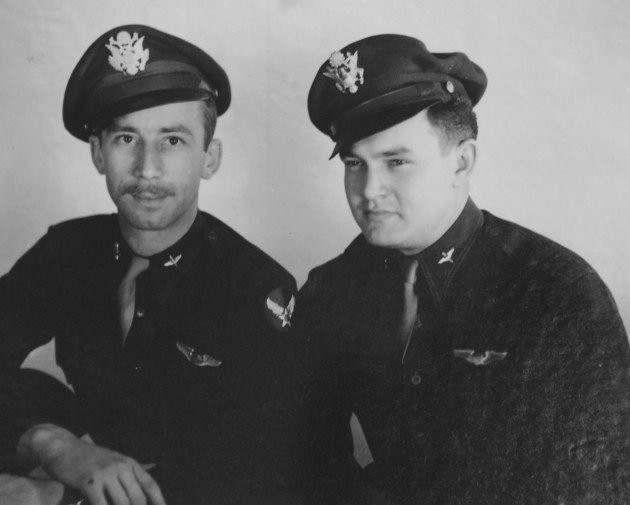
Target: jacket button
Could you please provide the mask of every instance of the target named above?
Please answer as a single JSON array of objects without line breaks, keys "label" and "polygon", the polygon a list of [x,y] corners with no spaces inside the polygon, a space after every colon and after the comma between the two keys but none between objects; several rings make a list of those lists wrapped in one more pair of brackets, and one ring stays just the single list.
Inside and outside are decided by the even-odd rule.
[{"label": "jacket button", "polygon": [[144,307],[138,307],[136,311],[136,316],[140,318],[144,317],[145,313],[145,311]]},{"label": "jacket button", "polygon": [[411,378],[411,382],[412,384],[417,386],[418,385],[422,382],[422,378],[419,374],[415,373]]},{"label": "jacket button", "polygon": [[143,369],[143,365],[140,363],[134,363],[132,366],[133,370],[137,372],[141,371]]}]

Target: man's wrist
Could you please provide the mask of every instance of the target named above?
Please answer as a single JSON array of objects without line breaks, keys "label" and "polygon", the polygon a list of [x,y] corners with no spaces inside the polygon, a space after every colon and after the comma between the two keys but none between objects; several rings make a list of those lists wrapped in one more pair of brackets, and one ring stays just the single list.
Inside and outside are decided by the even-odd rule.
[{"label": "man's wrist", "polygon": [[47,462],[54,460],[60,455],[73,435],[62,428],[51,424],[41,424],[31,428],[19,438],[17,449],[17,456],[21,464],[31,466],[41,466],[45,468]]}]

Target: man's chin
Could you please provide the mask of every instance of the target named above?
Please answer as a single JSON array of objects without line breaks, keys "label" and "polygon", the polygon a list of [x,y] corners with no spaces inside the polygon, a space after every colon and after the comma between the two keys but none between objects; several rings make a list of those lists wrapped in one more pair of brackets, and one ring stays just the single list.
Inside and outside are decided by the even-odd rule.
[{"label": "man's chin", "polygon": [[384,231],[379,229],[367,229],[363,231],[363,235],[368,243],[372,245],[377,247],[390,248],[397,248],[399,242],[393,234]]},{"label": "man's chin", "polygon": [[133,229],[145,231],[156,231],[166,229],[169,223],[167,218],[163,213],[151,212],[130,212],[125,209],[119,209],[119,215],[121,220],[129,227]]}]

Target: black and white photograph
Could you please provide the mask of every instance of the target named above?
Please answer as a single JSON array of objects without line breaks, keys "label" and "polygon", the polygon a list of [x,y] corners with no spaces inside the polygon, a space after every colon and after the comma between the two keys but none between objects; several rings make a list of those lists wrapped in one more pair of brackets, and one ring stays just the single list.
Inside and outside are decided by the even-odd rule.
[{"label": "black and white photograph", "polygon": [[630,5],[623,1],[307,0],[63,0],[3,0],[0,4],[0,150],[0,505],[600,505],[630,504],[630,231],[626,222],[630,213]]}]

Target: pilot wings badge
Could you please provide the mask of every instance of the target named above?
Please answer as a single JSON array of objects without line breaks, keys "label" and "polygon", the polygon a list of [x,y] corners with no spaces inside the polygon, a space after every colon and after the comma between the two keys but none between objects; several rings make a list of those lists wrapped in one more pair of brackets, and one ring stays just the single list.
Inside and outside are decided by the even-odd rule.
[{"label": "pilot wings badge", "polygon": [[131,76],[135,75],[140,71],[144,71],[147,62],[149,58],[149,49],[143,49],[144,36],[140,37],[134,32],[132,37],[127,31],[122,31],[117,34],[116,40],[112,37],[109,38],[109,43],[104,46],[112,53],[108,58],[109,64],[116,70]]},{"label": "pilot wings badge", "polygon": [[336,88],[343,93],[349,91],[352,95],[358,91],[358,85],[364,84],[364,69],[358,67],[358,50],[353,53],[347,52],[345,57],[341,51],[336,51],[330,56],[326,70],[323,75],[334,80]]},{"label": "pilot wings badge", "polygon": [[188,345],[178,340],[176,343],[177,348],[185,357],[189,362],[196,366],[201,367],[209,366],[214,368],[218,367],[223,363],[219,360],[218,360],[207,354],[197,352],[194,347]]},{"label": "pilot wings badge", "polygon": [[274,300],[271,294],[266,300],[266,307],[274,317],[274,326],[281,330],[291,326],[291,319],[295,306],[295,297],[292,295],[288,304],[284,306]]},{"label": "pilot wings badge", "polygon": [[487,366],[502,360],[506,358],[508,353],[506,352],[499,352],[491,350],[487,350],[484,352],[475,352],[474,350],[466,349],[453,349],[453,355],[457,358],[462,359],[471,364],[477,366]]}]

